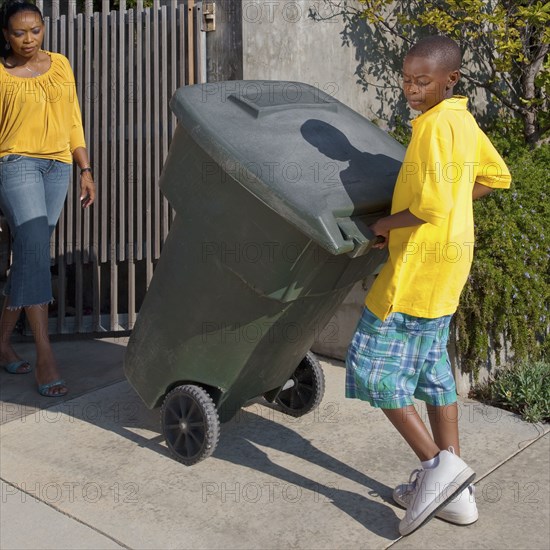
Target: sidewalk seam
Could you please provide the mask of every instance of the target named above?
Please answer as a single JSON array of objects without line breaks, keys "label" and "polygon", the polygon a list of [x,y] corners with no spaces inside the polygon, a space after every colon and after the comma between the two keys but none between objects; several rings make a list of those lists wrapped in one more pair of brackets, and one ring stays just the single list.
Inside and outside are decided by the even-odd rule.
[{"label": "sidewalk seam", "polygon": [[47,506],[59,513],[89,528],[95,532],[102,535],[117,544],[121,547],[127,550],[132,550],[132,548],[108,534],[95,527],[88,523],[76,517],[37,497],[33,494],[28,491],[24,490],[13,483],[1,477],[0,476],[0,480],[10,486],[23,493],[27,495],[36,501],[42,503]]},{"label": "sidewalk seam", "polygon": [[524,447],[518,450],[502,461],[496,465],[490,470],[478,478],[476,478],[474,485],[480,482],[499,468],[514,458],[522,452],[541,439],[550,434],[550,431],[546,431],[533,440]]},{"label": "sidewalk seam", "polygon": [[[491,474],[499,468],[514,458],[519,454],[541,439],[550,434],[550,431],[546,431],[541,434],[529,443],[524,447],[518,450],[512,454],[507,458],[503,460],[487,472],[480,477],[475,479],[474,485],[478,484],[481,481]],[[407,538],[402,536],[397,539],[393,541],[387,546],[382,549],[387,550],[389,549],[402,539]]]}]

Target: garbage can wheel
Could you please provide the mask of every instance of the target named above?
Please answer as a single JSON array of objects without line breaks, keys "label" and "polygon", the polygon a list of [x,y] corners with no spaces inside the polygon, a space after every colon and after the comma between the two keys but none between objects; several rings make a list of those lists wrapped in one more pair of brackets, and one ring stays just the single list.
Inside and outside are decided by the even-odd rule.
[{"label": "garbage can wheel", "polygon": [[292,386],[281,391],[276,398],[275,401],[284,413],[294,417],[298,417],[306,414],[318,406],[323,398],[325,387],[324,373],[317,358],[310,351],[300,363],[294,372],[288,383],[292,382]]},{"label": "garbage can wheel", "polygon": [[166,395],[161,410],[161,417],[162,431],[169,450],[175,459],[188,466],[192,465],[210,456],[213,452],[218,442],[220,430],[220,423],[217,409],[210,395],[201,387],[193,385],[183,385],[175,388]]}]

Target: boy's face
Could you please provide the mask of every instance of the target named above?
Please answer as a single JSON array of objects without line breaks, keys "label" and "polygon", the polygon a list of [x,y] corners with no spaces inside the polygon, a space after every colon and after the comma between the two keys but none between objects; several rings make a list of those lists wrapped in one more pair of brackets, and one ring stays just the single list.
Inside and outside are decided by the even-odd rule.
[{"label": "boy's face", "polygon": [[435,59],[409,55],[405,57],[403,68],[403,90],[406,98],[411,108],[418,111],[425,112],[447,98],[452,97],[453,89],[459,78],[459,71],[450,71],[441,65],[439,61]]}]

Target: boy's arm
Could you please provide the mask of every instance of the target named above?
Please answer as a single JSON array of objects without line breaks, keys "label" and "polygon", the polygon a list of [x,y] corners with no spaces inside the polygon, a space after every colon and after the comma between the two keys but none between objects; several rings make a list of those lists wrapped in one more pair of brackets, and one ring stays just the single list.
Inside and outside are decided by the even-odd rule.
[{"label": "boy's arm", "polygon": [[493,191],[493,189],[485,185],[475,182],[473,187],[472,196],[473,200],[479,199],[480,198],[489,194]]},{"label": "boy's arm", "polygon": [[370,228],[376,236],[381,236],[384,240],[373,245],[373,248],[386,248],[388,241],[389,231],[394,229],[419,225],[421,225],[427,222],[412,214],[409,209],[407,209],[386,217],[378,219]]},{"label": "boy's arm", "polygon": [[[510,173],[504,161],[484,132],[479,129],[480,149],[480,153],[479,168],[475,183],[493,189],[498,188],[505,189],[510,187],[511,179]],[[473,198],[479,198],[475,195],[476,190],[474,186],[474,191]]]}]

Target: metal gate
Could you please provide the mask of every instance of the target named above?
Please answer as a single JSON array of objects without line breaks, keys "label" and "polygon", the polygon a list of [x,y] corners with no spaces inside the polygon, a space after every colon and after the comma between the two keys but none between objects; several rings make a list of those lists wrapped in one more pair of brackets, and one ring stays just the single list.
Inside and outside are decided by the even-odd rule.
[{"label": "metal gate", "polygon": [[[78,174],[76,169],[66,203],[51,243],[52,273],[55,301],[50,310],[50,333],[110,332],[131,330],[169,229],[173,214],[169,205],[159,192],[158,179],[177,123],[167,104],[174,91],[184,85],[204,82],[206,78],[205,37],[200,27],[202,2],[174,0],[165,5],[156,0],[152,8],[143,8],[143,1],[138,0],[136,9],[126,9],[126,0],[120,0],[120,10],[109,12],[109,0],[103,0],[102,12],[92,13],[92,0],[86,0],[84,13],[77,13],[76,0],[69,0],[65,14],[60,14],[59,1],[53,0],[51,17],[46,17],[45,49],[62,53],[68,57],[74,70],[88,149],[98,190],[96,203],[84,212],[80,207]],[[43,1],[38,0],[37,5],[42,8]]]}]

